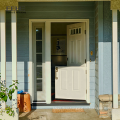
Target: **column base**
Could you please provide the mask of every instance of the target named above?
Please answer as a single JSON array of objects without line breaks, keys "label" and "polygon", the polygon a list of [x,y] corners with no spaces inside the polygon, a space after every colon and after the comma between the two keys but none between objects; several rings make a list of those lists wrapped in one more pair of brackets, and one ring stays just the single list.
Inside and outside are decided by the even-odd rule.
[{"label": "column base", "polygon": [[112,120],[120,120],[120,108],[116,109],[112,109]]}]

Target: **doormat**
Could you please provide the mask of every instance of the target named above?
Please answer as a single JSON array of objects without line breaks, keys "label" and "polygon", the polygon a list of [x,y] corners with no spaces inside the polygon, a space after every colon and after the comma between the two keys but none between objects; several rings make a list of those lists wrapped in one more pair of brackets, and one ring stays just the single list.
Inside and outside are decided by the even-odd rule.
[{"label": "doormat", "polygon": [[52,109],[52,112],[55,113],[62,113],[75,112],[84,112],[84,109]]}]

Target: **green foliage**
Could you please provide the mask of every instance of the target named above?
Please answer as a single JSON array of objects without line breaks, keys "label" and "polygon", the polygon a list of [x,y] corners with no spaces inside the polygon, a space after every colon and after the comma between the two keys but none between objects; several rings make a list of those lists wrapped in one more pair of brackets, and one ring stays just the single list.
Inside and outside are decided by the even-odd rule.
[{"label": "green foliage", "polygon": [[13,109],[9,106],[7,106],[6,109],[6,113],[10,115],[11,116],[15,115],[14,114],[14,110],[11,110]]},{"label": "green foliage", "polygon": [[[9,89],[4,86],[4,83],[3,85],[1,81],[0,83],[1,87],[0,90],[1,88],[0,95],[0,101],[5,102],[7,102],[8,97],[11,101],[12,99],[12,94],[16,91],[14,90],[18,90],[17,84],[19,84],[18,81],[19,80],[13,80],[13,84],[9,86]],[[0,115],[2,115],[2,113],[6,111],[6,113],[10,116],[14,116],[14,110],[12,110],[12,107],[8,106],[6,106],[5,110],[2,110],[1,108]],[[0,77],[1,77],[1,76],[0,75]],[[0,120],[1,120],[1,119],[0,118]]]}]

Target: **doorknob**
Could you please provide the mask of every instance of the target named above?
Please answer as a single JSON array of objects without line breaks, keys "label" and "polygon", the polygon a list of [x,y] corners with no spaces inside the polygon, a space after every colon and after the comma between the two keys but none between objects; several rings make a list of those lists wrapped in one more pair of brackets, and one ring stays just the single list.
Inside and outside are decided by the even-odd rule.
[{"label": "doorknob", "polygon": [[55,79],[57,80],[58,79],[57,75],[58,71],[58,67],[56,67],[55,70]]}]

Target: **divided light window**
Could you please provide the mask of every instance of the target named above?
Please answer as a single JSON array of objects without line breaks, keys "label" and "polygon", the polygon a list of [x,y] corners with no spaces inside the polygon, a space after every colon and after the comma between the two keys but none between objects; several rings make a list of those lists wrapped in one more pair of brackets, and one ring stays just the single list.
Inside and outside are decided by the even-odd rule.
[{"label": "divided light window", "polygon": [[42,91],[42,79],[43,81],[42,76],[42,28],[36,28],[36,91]]},{"label": "divided light window", "polygon": [[81,29],[83,28],[80,27],[78,28],[69,29],[69,35],[81,34]]}]

